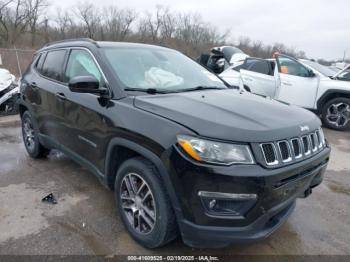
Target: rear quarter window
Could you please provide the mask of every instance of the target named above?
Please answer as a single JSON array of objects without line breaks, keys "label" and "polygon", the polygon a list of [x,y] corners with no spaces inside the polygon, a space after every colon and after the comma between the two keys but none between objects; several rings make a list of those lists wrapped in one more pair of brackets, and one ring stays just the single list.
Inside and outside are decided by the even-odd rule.
[{"label": "rear quarter window", "polygon": [[63,67],[65,59],[66,50],[55,50],[53,51],[49,51],[46,56],[45,60],[43,63],[41,70],[41,74],[45,76],[54,80],[61,81],[62,81],[63,69]]},{"label": "rear quarter window", "polygon": [[37,55],[38,56],[34,58],[34,67],[37,71],[41,72],[42,66],[45,59],[45,57],[46,53],[41,53]]}]

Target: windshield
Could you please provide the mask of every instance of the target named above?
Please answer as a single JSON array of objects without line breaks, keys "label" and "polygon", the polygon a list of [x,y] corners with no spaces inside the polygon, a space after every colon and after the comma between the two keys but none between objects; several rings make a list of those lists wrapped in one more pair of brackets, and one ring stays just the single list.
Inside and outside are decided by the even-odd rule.
[{"label": "windshield", "polygon": [[182,90],[197,88],[199,87],[226,88],[223,82],[216,76],[186,56],[176,51],[167,49],[131,47],[114,47],[110,48],[103,48],[103,53],[110,64],[113,71],[124,85],[127,90],[137,89],[142,91],[152,89],[167,92],[178,92]]},{"label": "windshield", "polygon": [[335,73],[333,70],[316,62],[315,62],[308,60],[302,60],[302,62],[311,67],[322,74],[328,77],[330,77],[334,75]]}]

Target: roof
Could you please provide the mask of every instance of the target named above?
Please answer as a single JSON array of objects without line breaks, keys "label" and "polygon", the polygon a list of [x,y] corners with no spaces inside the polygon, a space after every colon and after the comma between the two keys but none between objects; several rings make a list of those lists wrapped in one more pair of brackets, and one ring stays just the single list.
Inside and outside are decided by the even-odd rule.
[{"label": "roof", "polygon": [[47,44],[42,48],[38,50],[38,52],[51,49],[75,46],[84,47],[88,48],[95,47],[99,48],[100,47],[113,47],[124,48],[128,47],[139,48],[146,48],[165,49],[169,50],[168,48],[155,45],[145,44],[139,43],[123,42],[101,41],[95,41],[91,39],[87,38],[78,38],[74,39],[70,39],[53,42]]}]

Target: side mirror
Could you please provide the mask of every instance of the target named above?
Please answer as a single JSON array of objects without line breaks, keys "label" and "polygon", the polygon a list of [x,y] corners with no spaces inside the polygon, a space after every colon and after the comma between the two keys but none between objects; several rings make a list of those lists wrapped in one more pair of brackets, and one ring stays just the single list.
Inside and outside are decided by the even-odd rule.
[{"label": "side mirror", "polygon": [[95,77],[91,76],[77,76],[70,79],[70,80],[68,84],[70,91],[80,93],[87,93],[100,94],[104,94],[108,91],[107,90],[106,88],[100,88],[100,84],[98,80]]},{"label": "side mirror", "polygon": [[310,68],[309,73],[309,77],[315,77],[316,75]]}]

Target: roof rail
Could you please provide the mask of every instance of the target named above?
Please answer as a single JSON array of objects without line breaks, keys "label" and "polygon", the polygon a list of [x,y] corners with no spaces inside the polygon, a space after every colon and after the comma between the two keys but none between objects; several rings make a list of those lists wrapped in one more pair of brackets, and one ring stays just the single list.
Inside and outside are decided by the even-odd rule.
[{"label": "roof rail", "polygon": [[68,42],[73,42],[82,41],[89,42],[97,46],[98,46],[98,43],[94,40],[90,38],[71,38],[73,39],[68,39],[60,40],[52,42],[50,42],[44,45],[43,47],[46,47],[56,44]]}]

